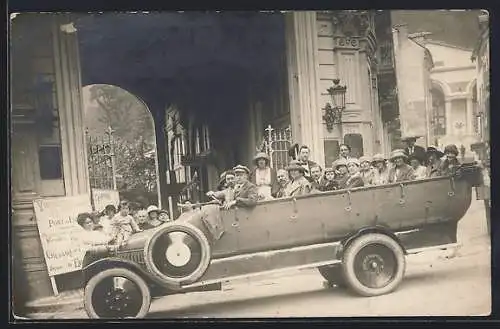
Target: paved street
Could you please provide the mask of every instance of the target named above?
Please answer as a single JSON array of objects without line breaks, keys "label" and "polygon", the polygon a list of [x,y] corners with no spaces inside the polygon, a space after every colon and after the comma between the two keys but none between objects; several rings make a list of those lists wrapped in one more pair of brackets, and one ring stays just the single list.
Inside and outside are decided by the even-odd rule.
[{"label": "paved street", "polygon": [[[356,296],[345,290],[323,288],[321,276],[314,270],[306,270],[289,273],[285,277],[275,276],[258,279],[235,281],[223,285],[224,291],[207,292],[165,297],[155,300],[151,307],[149,318],[196,317],[320,317],[353,316],[416,316],[420,315],[447,316],[482,315],[489,314],[491,307],[490,276],[490,252],[484,219],[484,209],[475,201],[469,212],[460,224],[459,240],[465,245],[458,252],[442,251],[409,256],[406,277],[398,290],[391,294],[370,298]],[[86,317],[82,309],[77,312],[53,317],[74,318]]]}]

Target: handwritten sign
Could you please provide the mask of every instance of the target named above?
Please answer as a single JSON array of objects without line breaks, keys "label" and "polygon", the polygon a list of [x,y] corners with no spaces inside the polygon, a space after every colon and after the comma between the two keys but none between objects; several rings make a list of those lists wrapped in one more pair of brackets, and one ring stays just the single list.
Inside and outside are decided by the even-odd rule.
[{"label": "handwritten sign", "polygon": [[37,199],[33,201],[37,223],[49,275],[53,276],[80,270],[85,252],[85,247],[80,241],[80,237],[84,232],[82,228],[77,222],[77,217],[79,213],[91,211],[90,199],[89,195],[78,195],[78,196],[44,199]]},{"label": "handwritten sign", "polygon": [[118,191],[114,190],[93,189],[92,192],[93,199],[94,205],[96,211],[100,211],[104,210],[105,207],[110,204],[114,205],[115,207],[118,206],[120,200]]}]

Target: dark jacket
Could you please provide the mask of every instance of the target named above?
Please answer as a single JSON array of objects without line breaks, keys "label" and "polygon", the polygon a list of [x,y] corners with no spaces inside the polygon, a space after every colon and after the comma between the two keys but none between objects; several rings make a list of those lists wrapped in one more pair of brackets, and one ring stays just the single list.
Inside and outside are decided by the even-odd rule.
[{"label": "dark jacket", "polygon": [[427,172],[426,177],[436,177],[441,176],[441,172],[442,162],[439,158],[436,162],[436,163],[428,165],[427,168]]},{"label": "dark jacket", "polygon": [[256,185],[247,180],[240,188],[236,188],[234,194],[234,198],[236,201],[236,206],[245,207],[251,207],[255,206],[258,200],[258,194]]},{"label": "dark jacket", "polygon": [[319,189],[321,191],[330,191],[337,190],[339,186],[338,187],[338,182],[334,180],[333,181],[329,181],[325,179],[322,179]]},{"label": "dark jacket", "polygon": [[407,156],[409,156],[413,155],[422,163],[420,164],[425,164],[427,156],[426,155],[426,151],[423,147],[416,145],[414,145],[413,153],[410,154],[409,152],[409,148],[408,147],[404,148],[404,151]]},{"label": "dark jacket", "polygon": [[311,182],[312,184],[313,180],[311,176],[311,168],[319,165],[316,162],[309,160],[305,163],[299,160],[299,163],[300,165],[305,167],[306,168],[306,172],[304,173],[304,177],[310,182]]},{"label": "dark jacket", "polygon": [[399,168],[399,172],[396,176],[396,167],[391,167],[389,171],[388,178],[388,182],[391,183],[406,181],[413,180],[415,179],[415,175],[414,171],[412,167],[406,164],[402,164],[404,165],[400,168]]},{"label": "dark jacket", "polygon": [[445,159],[442,163],[440,169],[439,168],[440,174],[440,175],[445,176],[447,176],[454,175],[457,169],[460,165],[460,162],[456,159],[452,162],[448,161],[450,160]]},{"label": "dark jacket", "polygon": [[350,176],[346,182],[346,188],[352,188],[364,186],[364,182],[362,177],[360,174],[356,174],[358,175]]}]

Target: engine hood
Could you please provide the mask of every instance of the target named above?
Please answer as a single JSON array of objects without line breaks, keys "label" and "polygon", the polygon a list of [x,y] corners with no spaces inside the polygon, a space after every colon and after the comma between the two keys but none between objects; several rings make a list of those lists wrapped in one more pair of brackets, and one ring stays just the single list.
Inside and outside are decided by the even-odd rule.
[{"label": "engine hood", "polygon": [[140,249],[144,248],[146,241],[152,236],[155,231],[164,226],[164,224],[152,229],[151,229],[131,235],[123,249],[126,250],[131,250]]}]

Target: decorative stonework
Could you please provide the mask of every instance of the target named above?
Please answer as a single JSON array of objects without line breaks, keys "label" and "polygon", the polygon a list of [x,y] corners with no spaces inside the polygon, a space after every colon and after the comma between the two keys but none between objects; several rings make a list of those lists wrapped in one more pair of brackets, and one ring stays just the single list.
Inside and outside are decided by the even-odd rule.
[{"label": "decorative stonework", "polygon": [[369,11],[363,11],[347,10],[345,11],[337,11],[332,14],[333,31],[335,36],[360,37],[366,37],[370,29],[373,29],[373,20]]}]

